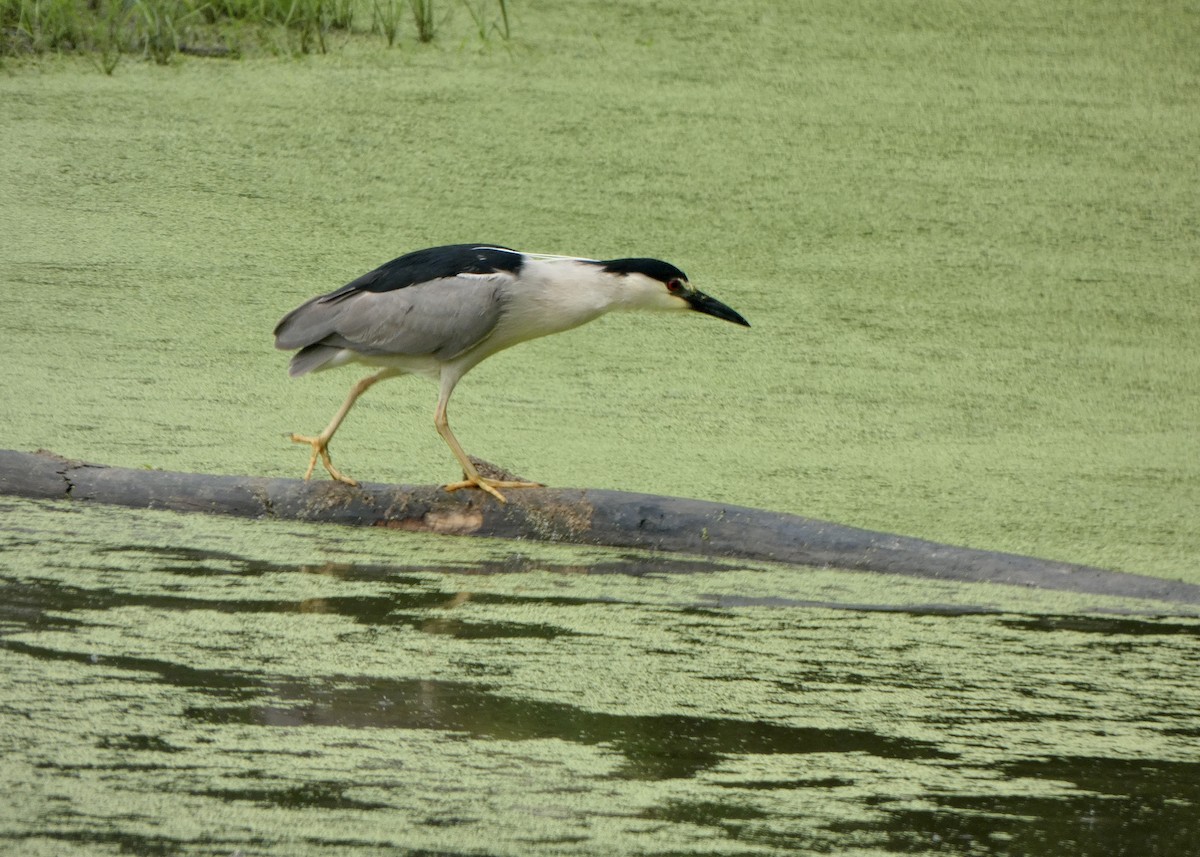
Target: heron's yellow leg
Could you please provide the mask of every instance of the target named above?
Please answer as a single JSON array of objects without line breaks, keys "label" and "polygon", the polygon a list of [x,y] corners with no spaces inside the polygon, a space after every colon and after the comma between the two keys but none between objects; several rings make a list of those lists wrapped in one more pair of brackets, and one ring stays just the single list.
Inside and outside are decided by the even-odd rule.
[{"label": "heron's yellow leg", "polygon": [[531,482],[498,480],[482,476],[462,448],[449,426],[446,411],[446,407],[450,391],[453,387],[452,382],[446,390],[445,384],[435,412],[435,426],[438,432],[462,466],[464,479],[444,486],[444,490],[450,492],[466,488],[478,488],[490,494],[502,503],[506,503],[506,497],[497,489],[510,488],[543,487],[540,483]]},{"label": "heron's yellow leg", "polygon": [[312,453],[303,480],[308,481],[311,477],[319,456],[325,468],[333,479],[355,487],[359,484],[356,480],[342,473],[333,466],[328,449],[329,438],[324,436],[324,433],[315,437],[301,435],[294,433],[287,436],[295,443],[309,443],[312,447]]},{"label": "heron's yellow leg", "polygon": [[478,488],[485,491],[503,503],[507,502],[505,497],[496,489],[503,488],[528,488],[545,487],[542,483],[518,481],[510,481],[496,480],[480,475],[477,471],[474,475],[464,472],[465,479],[461,481],[447,484],[443,487],[448,493],[465,488]]},{"label": "heron's yellow leg", "polygon": [[333,479],[355,487],[358,482],[342,473],[333,466],[328,448],[330,441],[358,398],[376,382],[401,373],[393,369],[383,369],[376,373],[360,380],[351,389],[347,397],[327,427],[318,435],[314,437],[293,433],[287,436],[294,442],[311,444],[312,450],[310,460],[304,476],[305,481],[310,479],[319,458],[327,471]]}]

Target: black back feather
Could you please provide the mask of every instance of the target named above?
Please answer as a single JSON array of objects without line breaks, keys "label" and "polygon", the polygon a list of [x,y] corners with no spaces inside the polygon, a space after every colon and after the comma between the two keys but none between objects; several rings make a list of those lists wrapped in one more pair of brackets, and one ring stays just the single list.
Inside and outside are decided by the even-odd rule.
[{"label": "black back feather", "polygon": [[453,277],[460,274],[485,274],[506,271],[515,274],[522,268],[523,258],[519,252],[497,245],[485,245],[476,243],[439,246],[411,252],[386,263],[321,298],[323,303],[334,302],[356,292],[387,292],[438,279]]}]

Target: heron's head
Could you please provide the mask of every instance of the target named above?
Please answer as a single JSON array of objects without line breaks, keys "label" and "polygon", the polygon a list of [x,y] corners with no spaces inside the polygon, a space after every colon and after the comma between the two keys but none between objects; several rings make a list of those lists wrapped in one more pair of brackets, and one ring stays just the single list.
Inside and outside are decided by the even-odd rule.
[{"label": "heron's head", "polygon": [[670,263],[652,258],[627,258],[597,262],[605,272],[621,279],[622,290],[626,293],[625,303],[630,308],[660,310],[689,310],[703,313],[744,326],[751,326],[739,313],[723,303],[703,293],[691,286],[685,273]]}]

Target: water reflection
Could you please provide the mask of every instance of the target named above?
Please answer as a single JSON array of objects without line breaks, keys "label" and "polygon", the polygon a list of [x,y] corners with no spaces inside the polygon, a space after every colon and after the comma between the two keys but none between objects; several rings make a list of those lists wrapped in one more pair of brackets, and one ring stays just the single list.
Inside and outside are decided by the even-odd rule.
[{"label": "water reflection", "polygon": [[[0,585],[0,619],[18,620],[36,627],[70,627],[79,623],[59,614],[76,610],[99,611],[135,607],[167,611],[209,610],[228,614],[313,613],[344,617],[362,625],[410,627],[428,633],[467,638],[530,637],[545,639],[571,634],[571,630],[542,624],[471,621],[449,615],[428,615],[429,610],[451,610],[473,600],[488,604],[520,604],[528,599],[481,595],[464,592],[450,594],[424,589],[406,589],[404,579],[390,579],[388,593],[376,596],[335,596],[294,600],[205,598],[156,592],[133,593],[105,588],[84,588],[49,582],[24,583],[8,581]],[[49,605],[53,614],[44,609]]]},{"label": "water reflection", "polygon": [[214,706],[187,709],[187,716],[210,722],[284,726],[320,725],[355,728],[429,729],[463,733],[476,738],[516,741],[551,738],[588,745],[604,745],[625,758],[614,776],[650,780],[692,777],[729,756],[751,754],[866,753],[883,758],[932,758],[946,755],[924,742],[898,740],[859,730],[802,728],[764,722],[676,715],[631,716],[593,712],[570,705],[504,697],[478,685],[430,680],[392,681],[375,680],[322,689],[299,683],[271,687],[271,695],[284,704],[268,706]]},{"label": "water reflection", "polygon": [[[943,795],[936,798],[932,809],[888,809],[887,848],[893,853],[926,853],[932,848],[953,853],[1011,855],[1061,855],[1065,857],[1087,857],[1091,855],[1195,855],[1200,837],[1200,762],[1188,763],[1102,758],[1058,757],[1004,765],[1001,770],[1015,778],[1032,778],[1068,782],[1080,791],[1077,795],[1056,797],[1017,795],[991,796],[969,795]],[[856,829],[851,825],[842,828],[848,834]]]},{"label": "water reflection", "polygon": [[349,580],[371,580],[385,578],[403,582],[405,573],[413,575],[407,579],[410,583],[420,581],[418,575],[439,572],[472,575],[516,574],[548,570],[562,574],[617,575],[640,577],[651,575],[699,573],[724,570],[730,566],[726,562],[701,558],[642,553],[623,553],[609,550],[604,556],[589,557],[587,563],[570,563],[547,561],[545,557],[530,553],[512,552],[478,561],[448,563],[441,566],[328,562],[317,565],[282,564],[228,552],[196,549],[183,546],[138,544],[105,547],[103,553],[151,560],[156,569],[189,576],[232,574],[255,576],[300,570],[305,573],[323,574]]},{"label": "water reflection", "polygon": [[[612,555],[593,567],[541,562],[518,553],[477,563],[430,566],[337,562],[285,565],[216,551],[138,545],[97,550],[94,568],[47,563],[0,577],[0,733],[9,751],[2,782],[17,811],[0,819],[0,844],[69,843],[104,853],[291,855],[412,851],[441,854],[748,853],[930,853],[1063,856],[1188,854],[1200,816],[1200,696],[1193,684],[1200,624],[1193,619],[1054,613],[1025,614],[931,597],[897,605],[851,576],[774,596],[710,591],[689,583],[715,564]],[[620,576],[588,589],[581,571]]]}]

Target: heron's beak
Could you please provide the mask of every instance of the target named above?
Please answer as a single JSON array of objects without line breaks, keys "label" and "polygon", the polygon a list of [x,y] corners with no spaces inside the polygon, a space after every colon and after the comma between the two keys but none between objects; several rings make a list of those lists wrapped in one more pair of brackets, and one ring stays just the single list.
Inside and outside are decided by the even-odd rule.
[{"label": "heron's beak", "polygon": [[749,323],[737,312],[718,300],[698,291],[693,291],[683,296],[692,309],[705,314],[743,326],[750,327]]}]

